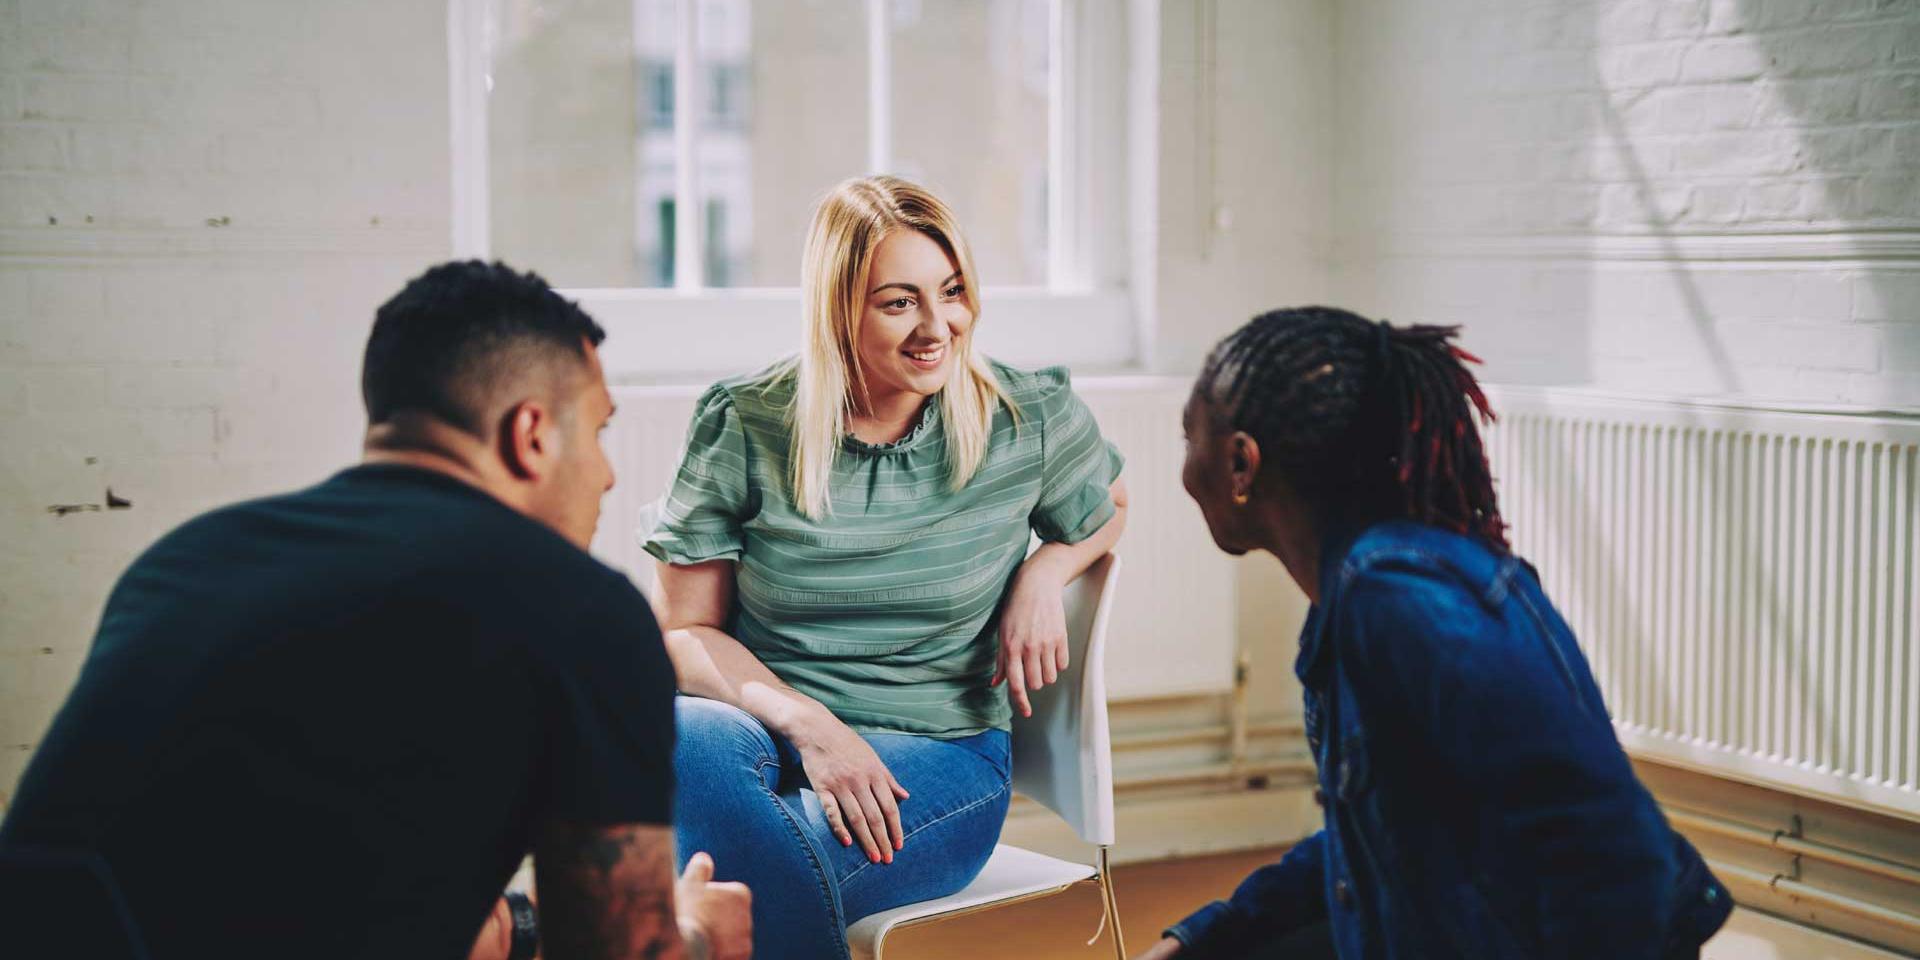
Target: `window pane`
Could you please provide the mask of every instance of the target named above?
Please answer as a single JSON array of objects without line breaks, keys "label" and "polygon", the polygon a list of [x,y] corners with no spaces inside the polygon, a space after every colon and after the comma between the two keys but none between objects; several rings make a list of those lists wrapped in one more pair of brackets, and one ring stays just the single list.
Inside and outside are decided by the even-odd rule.
[{"label": "window pane", "polygon": [[672,215],[675,174],[672,120],[674,44],[677,30],[674,0],[498,0],[489,103],[489,183],[492,253],[519,267],[536,269],[559,287],[662,287],[672,283]]},{"label": "window pane", "polygon": [[984,285],[1044,285],[1047,281],[1048,88],[1050,48],[1050,0],[894,0],[890,5],[893,161],[900,175],[926,183],[952,205],[969,240]]},{"label": "window pane", "polygon": [[863,172],[866,164],[867,112],[866,3],[862,0],[700,0],[698,24],[702,57],[698,157],[707,286],[798,286],[805,231],[814,202],[836,182]]}]

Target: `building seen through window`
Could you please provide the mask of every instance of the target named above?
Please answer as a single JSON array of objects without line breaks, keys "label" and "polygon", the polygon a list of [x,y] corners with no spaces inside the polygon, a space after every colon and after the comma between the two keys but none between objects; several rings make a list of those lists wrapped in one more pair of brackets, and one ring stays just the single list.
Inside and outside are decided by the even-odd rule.
[{"label": "building seen through window", "polygon": [[[870,61],[869,20],[875,9],[863,0],[696,0],[691,119],[676,114],[682,31],[680,0],[495,0],[488,106],[488,188],[491,254],[537,267],[560,287],[797,287],[805,227],[815,199],[839,180],[872,171],[871,104],[890,104],[887,171],[925,182],[954,204],[968,232],[983,281],[998,286],[1047,284],[1050,0],[985,0],[975,3],[893,2],[879,5],[887,47],[882,72]],[[698,213],[698,277],[676,276],[680,206],[689,202]],[[692,122],[693,197],[683,197],[679,164],[690,156],[675,139],[682,122]],[[872,96],[874,82],[887,84],[883,97]]]}]

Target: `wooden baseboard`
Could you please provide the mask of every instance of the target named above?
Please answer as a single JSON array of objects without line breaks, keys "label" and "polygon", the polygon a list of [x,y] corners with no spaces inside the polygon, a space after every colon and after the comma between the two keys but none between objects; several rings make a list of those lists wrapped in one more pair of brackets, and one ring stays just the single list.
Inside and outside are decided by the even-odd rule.
[{"label": "wooden baseboard", "polygon": [[[1121,864],[1272,847],[1293,843],[1321,827],[1321,810],[1313,803],[1311,789],[1299,785],[1260,789],[1217,790],[1197,793],[1116,798],[1117,842],[1112,851],[1112,862]],[[1037,804],[1017,803],[1002,831],[1002,841],[1063,859],[1090,863],[1093,852],[1062,820]]]},{"label": "wooden baseboard", "polygon": [[1702,960],[1893,960],[1904,955],[1812,928],[1803,924],[1772,916],[1747,908],[1735,910],[1728,923],[1701,951]]}]

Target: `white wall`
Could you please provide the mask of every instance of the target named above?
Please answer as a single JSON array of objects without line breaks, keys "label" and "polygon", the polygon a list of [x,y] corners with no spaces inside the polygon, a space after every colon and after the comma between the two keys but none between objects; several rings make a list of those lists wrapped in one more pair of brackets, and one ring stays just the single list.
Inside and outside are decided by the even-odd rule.
[{"label": "white wall", "polygon": [[1277,306],[1322,302],[1330,295],[1329,265],[1335,117],[1332,66],[1335,3],[1330,0],[1288,0],[1273,3],[1167,0],[1161,4],[1161,38],[1157,296],[1149,363],[1158,372],[1192,375],[1212,345],[1257,313]]},{"label": "white wall", "polygon": [[[0,805],[79,669],[107,590],[136,553],[169,527],[211,505],[313,482],[356,457],[362,418],[357,393],[358,356],[375,306],[450,248],[445,5],[352,0],[315,4],[281,0],[0,0],[0,464]],[[102,511],[108,487],[132,507]],[[62,516],[48,511],[57,504],[85,508]]]},{"label": "white wall", "polygon": [[[1157,373],[1191,377],[1215,343],[1259,312],[1279,306],[1326,302],[1331,296],[1330,252],[1333,215],[1333,138],[1337,123],[1333,82],[1335,1],[1300,0],[1266,3],[1207,0],[1164,0],[1160,7],[1160,67],[1155,305],[1145,361]],[[1292,670],[1293,638],[1307,603],[1278,563],[1264,554],[1236,561],[1238,643],[1251,659],[1249,708],[1257,715],[1297,715],[1299,700]]]},{"label": "white wall", "polygon": [[1772,401],[1920,408],[1920,7],[1909,0],[1616,0],[1543,4],[1507,0],[1352,0],[1337,6],[1336,293],[1342,304],[1397,319],[1464,323],[1493,380]]}]

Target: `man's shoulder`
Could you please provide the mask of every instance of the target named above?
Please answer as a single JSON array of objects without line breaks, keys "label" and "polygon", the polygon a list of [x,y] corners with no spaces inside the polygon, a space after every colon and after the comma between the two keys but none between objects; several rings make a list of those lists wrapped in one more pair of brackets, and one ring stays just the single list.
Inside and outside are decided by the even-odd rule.
[{"label": "man's shoulder", "polygon": [[181,524],[164,538],[205,536],[269,525],[268,531],[293,532],[273,524],[312,523],[343,527],[358,525],[392,526],[395,514],[420,517],[431,522],[430,513],[453,512],[475,515],[483,519],[527,520],[487,494],[455,477],[425,468],[395,464],[361,464],[342,469],[325,480],[300,489],[250,498],[211,509]]},{"label": "man's shoulder", "polygon": [[514,515],[483,538],[465,537],[457,542],[443,545],[453,590],[481,606],[497,605],[524,608],[531,605],[546,611],[535,616],[548,617],[554,609],[579,611],[577,619],[629,617],[642,614],[651,620],[651,608],[628,576],[538,522],[513,523]]},{"label": "man's shoulder", "polygon": [[[369,557],[391,573],[369,589],[386,594],[390,607],[440,611],[488,642],[523,649],[532,660],[567,674],[611,668],[635,638],[654,637],[657,646],[657,628],[650,606],[628,577],[547,526],[472,488],[446,487],[437,492],[415,490],[376,495],[397,498],[373,513],[403,527],[389,540],[373,542]],[[364,495],[354,498],[352,510],[365,504]],[[431,485],[434,478],[405,478]]]},{"label": "man's shoulder", "polygon": [[[189,562],[239,577],[285,578],[303,569],[335,578],[340,592],[413,591],[423,596],[444,594],[472,608],[523,601],[527,594],[564,590],[581,599],[633,591],[629,580],[545,525],[455,478],[412,466],[365,465],[344,470],[323,482],[301,490],[243,501],[202,513],[162,537],[134,563],[131,574],[156,566]],[[329,585],[313,584],[313,592],[325,593]]]}]

